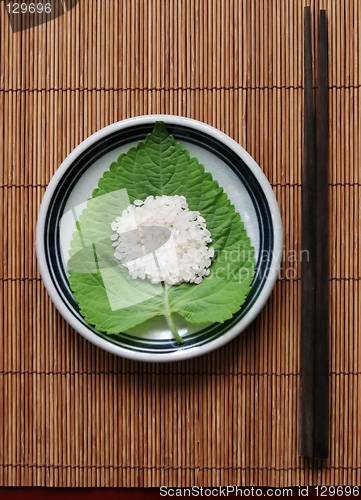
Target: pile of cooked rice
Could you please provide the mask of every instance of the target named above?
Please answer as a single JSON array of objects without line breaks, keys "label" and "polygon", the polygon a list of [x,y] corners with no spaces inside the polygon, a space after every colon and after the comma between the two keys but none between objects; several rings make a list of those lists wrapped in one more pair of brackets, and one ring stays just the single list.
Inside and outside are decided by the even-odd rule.
[{"label": "pile of cooked rice", "polygon": [[[208,248],[206,244],[211,242],[211,232],[207,230],[205,220],[198,211],[190,211],[185,196],[171,196],[148,196],[145,201],[136,200],[110,225],[115,234],[111,236],[115,250],[114,256],[127,268],[132,278],[148,279],[154,284],[163,281],[173,286],[185,282],[200,284],[204,278],[210,274],[209,266],[214,255],[214,248]],[[169,228],[166,238],[164,233],[156,228]],[[154,226],[154,231],[141,231],[142,227],[149,230],[150,226]]]}]

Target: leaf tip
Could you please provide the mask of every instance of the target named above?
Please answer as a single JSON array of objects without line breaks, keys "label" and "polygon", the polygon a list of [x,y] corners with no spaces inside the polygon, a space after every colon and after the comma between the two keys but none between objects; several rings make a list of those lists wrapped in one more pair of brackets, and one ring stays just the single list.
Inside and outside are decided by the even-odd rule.
[{"label": "leaf tip", "polygon": [[169,134],[166,128],[166,126],[164,122],[162,121],[156,121],[154,127],[152,134],[148,134],[151,135],[158,137],[163,140],[164,139],[167,137],[169,137]]}]

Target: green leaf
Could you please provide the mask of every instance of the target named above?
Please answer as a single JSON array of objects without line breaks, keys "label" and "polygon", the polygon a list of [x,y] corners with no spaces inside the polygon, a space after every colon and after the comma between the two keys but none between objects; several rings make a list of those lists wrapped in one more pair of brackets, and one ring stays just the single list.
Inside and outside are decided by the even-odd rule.
[{"label": "green leaf", "polygon": [[[188,151],[183,149],[167,131],[163,122],[157,122],[153,131],[146,139],[113,162],[100,180],[79,219],[71,244],[72,248],[69,263],[69,278],[74,296],[86,321],[100,331],[109,334],[118,334],[157,315],[164,315],[177,340],[181,341],[176,332],[171,317],[172,313],[178,313],[192,323],[213,322],[224,322],[240,309],[250,289],[255,265],[252,248],[240,218],[221,187],[195,158],[191,158]],[[110,237],[113,233],[110,224],[136,199],[144,200],[148,195],[185,195],[190,211],[198,210],[206,220],[207,228],[211,232],[212,244],[216,252],[210,275],[197,285],[188,283],[174,286],[154,285],[147,280],[132,279],[124,266],[113,257],[114,251]]]}]

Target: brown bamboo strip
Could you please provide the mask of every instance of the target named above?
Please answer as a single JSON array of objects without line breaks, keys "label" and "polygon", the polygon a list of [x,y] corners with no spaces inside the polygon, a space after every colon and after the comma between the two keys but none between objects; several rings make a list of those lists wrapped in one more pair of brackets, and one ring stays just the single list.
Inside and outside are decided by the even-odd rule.
[{"label": "brown bamboo strip", "polygon": [[[18,346],[20,342],[20,338],[22,315],[21,298],[23,290],[23,283],[14,283],[14,303],[18,305],[13,310],[13,343],[12,362],[17,363],[19,359],[19,351]],[[21,440],[20,427],[17,417],[20,413],[20,379],[18,378],[13,380],[14,400],[14,406],[13,425],[14,431],[13,435],[15,440],[14,451],[14,455],[18,461],[20,455],[19,444]],[[20,199],[20,190],[12,196],[15,203],[13,214],[15,214],[15,227],[14,236],[17,241],[22,239],[21,229],[22,209]],[[22,100],[17,97],[14,125],[14,137],[20,137],[21,131],[20,121],[22,104]],[[17,272],[23,272],[23,262],[18,246],[16,249],[12,249],[13,267]],[[13,160],[17,165],[21,165],[21,154],[19,146],[15,146]],[[17,83],[21,86],[21,61],[19,57],[16,57]],[[16,37],[15,49],[17,54],[21,51],[19,37]],[[18,470],[14,472],[14,478],[16,482],[20,482],[20,477],[21,470]],[[20,180],[23,176],[20,169],[15,173],[16,181]]]},{"label": "brown bamboo strip", "polygon": [[[272,123],[273,118],[272,111],[273,107],[272,100],[272,92],[266,94],[264,113],[265,113],[264,129],[265,149],[265,163],[261,166],[266,169],[268,164],[272,167],[268,170],[268,175],[271,175],[273,163],[272,158],[273,153],[271,145],[273,142],[273,137],[271,131],[273,130]],[[264,366],[263,370],[267,370],[270,365],[270,360],[272,349],[269,340],[270,331],[274,322],[274,318],[271,307],[269,310],[268,322],[265,316],[264,322],[267,334],[264,341],[263,352]],[[265,437],[268,442],[271,438],[272,420],[269,414],[269,403],[272,397],[272,387],[268,384],[264,382],[264,394],[263,411],[265,418]],[[265,43],[266,43],[265,52],[265,61],[272,61],[273,47],[273,31],[272,24],[266,32]],[[263,461],[260,463],[271,463],[272,451],[272,447],[263,450]],[[273,19],[273,10],[269,4],[266,10],[266,18],[265,25],[268,25],[268,19]],[[269,471],[263,471],[263,475],[262,484],[269,484]],[[273,62],[268,72],[269,77],[268,81],[272,81],[273,75]]]},{"label": "brown bamboo strip", "polygon": [[[0,314],[0,330],[4,332],[5,328],[4,320],[5,315],[4,306],[4,288],[5,284],[0,284],[0,301],[1,305]],[[0,124],[0,138],[4,139],[4,123],[5,99],[3,95],[0,98],[0,107],[1,111]],[[0,342],[0,367],[3,368],[5,363],[4,346],[3,338]],[[0,216],[1,220],[4,220],[4,197],[3,193],[0,197]],[[0,425],[1,429],[4,429],[5,419],[4,404],[0,413]],[[0,376],[0,393],[4,394],[5,391],[4,380],[3,376]],[[0,480],[1,484],[4,484],[4,468],[0,466]],[[1,255],[4,255],[4,236],[0,240],[0,249]],[[4,33],[4,14],[2,11],[1,22],[1,33]],[[4,164],[4,148],[1,146],[0,156],[2,164]],[[0,459],[1,463],[4,463],[4,450],[0,448]],[[0,62],[0,67],[3,68],[4,64],[3,51],[1,51]],[[4,174],[3,168],[0,171],[0,176],[1,182],[3,182]],[[0,272],[3,273],[4,267],[3,259],[0,264]],[[2,36],[0,40],[1,48],[3,45]],[[3,431],[1,435],[3,443],[4,441]]]},{"label": "brown bamboo strip", "polygon": [[[212,376],[208,378],[207,389],[204,395],[204,427],[211,436],[214,436],[214,430],[212,427],[214,424],[214,420],[216,408],[212,404],[212,394],[214,379]],[[204,461],[206,465],[213,463],[212,458],[213,451],[214,447],[214,440],[210,440],[209,446],[204,442]],[[208,469],[204,479],[204,484],[208,484],[212,483],[212,471]],[[208,355],[205,360],[205,366],[207,371],[213,364],[213,359],[212,355]],[[208,401],[210,401],[214,411],[210,412],[208,408]]]},{"label": "brown bamboo strip", "polygon": [[[279,33],[281,39],[285,40],[286,44],[281,44],[279,50],[282,63],[280,66],[280,82],[287,85],[288,79],[288,63],[290,58],[288,53],[289,45],[287,27],[289,24],[287,4],[283,4],[281,10]],[[289,137],[289,126],[287,122],[289,117],[289,91],[285,89],[280,90],[282,98],[281,117],[281,128],[284,141],[285,147],[279,146],[280,152],[280,165],[288,165]],[[288,343],[287,339],[282,340],[283,333],[280,327],[278,331],[279,345],[277,351],[281,353],[278,361],[280,368],[284,370],[285,353],[289,351],[284,349]],[[280,324],[284,325],[287,330],[290,331],[289,322],[289,303],[286,299],[284,309],[280,314]],[[287,456],[285,445],[283,443],[284,436],[279,431],[277,442],[278,448],[277,452],[279,465],[282,461],[280,458],[281,454],[280,450],[285,447],[284,457]],[[293,203],[292,196],[294,192],[286,191],[282,196],[285,206],[293,207]],[[279,399],[284,401],[285,396],[285,386],[286,380],[280,379],[278,383]],[[286,233],[286,249],[291,244],[292,230],[292,223],[287,226]],[[280,425],[286,428],[284,405],[282,405],[279,418]],[[284,486],[284,479],[285,475],[283,472],[279,479],[279,486]],[[285,176],[284,168],[281,167],[280,177],[282,180]],[[290,221],[292,221],[292,214],[289,214]],[[285,288],[284,292],[286,297],[287,289]]]},{"label": "brown bamboo strip", "polygon": [[153,24],[152,7],[151,0],[148,1],[148,2],[146,27],[147,31],[147,58],[145,62],[147,63],[147,83],[149,87],[148,89],[147,96],[146,108],[148,113],[152,113],[152,91],[151,93],[152,85],[152,76],[151,78],[152,72],[152,33],[154,29]]},{"label": "brown bamboo strip", "polygon": [[[279,90],[303,90],[303,85],[248,85],[211,85],[207,86],[203,85],[189,85],[169,86],[165,85],[159,86],[153,86],[141,85],[133,87],[129,85],[119,86],[115,85],[109,86],[104,86],[100,85],[90,86],[81,85],[77,86],[57,86],[36,88],[32,87],[21,88],[15,87],[0,89],[0,93],[43,93],[56,92],[60,93],[67,92],[81,92],[83,93],[91,91],[101,92],[120,91],[159,91],[169,92],[173,90],[180,91],[204,91],[202,90],[217,91],[248,90],[266,91],[274,89]],[[346,89],[356,89],[360,88],[361,84],[352,84],[348,85],[331,85],[327,87],[331,89],[339,90]]]},{"label": "brown bamboo strip", "polygon": [[[8,96],[4,96],[1,100],[3,113],[1,118],[2,128],[2,137],[5,145],[7,139],[8,131],[5,117],[8,116]],[[7,422],[7,415],[5,411],[5,405],[3,405],[1,418],[2,424],[2,436],[3,446],[1,452],[1,456],[5,459],[7,452],[7,438],[6,434]],[[1,310],[3,331],[7,330],[7,310],[5,307],[7,296],[7,287],[5,283],[1,285],[2,297],[2,312]],[[7,84],[7,75],[5,51],[1,51],[1,64],[3,79],[2,86]],[[7,33],[8,25],[4,22],[6,17],[2,11],[2,15],[1,19],[2,23],[1,35],[2,33],[1,47],[3,47],[7,39]],[[2,366],[7,368],[7,336],[3,336],[2,343]],[[7,192],[2,193],[2,204],[1,204],[3,220],[7,221]],[[2,238],[2,245],[3,255],[6,256],[7,246],[7,231],[4,231]],[[6,399],[8,391],[7,386],[7,381],[1,378],[4,401]],[[6,165],[8,154],[7,148],[1,147],[3,165]],[[8,484],[6,470],[1,466],[1,474],[2,484]],[[3,271],[7,268],[6,258],[2,260],[1,266]],[[4,181],[6,177],[5,169],[1,169],[1,177]],[[3,9],[5,5],[0,5],[1,9]]]},{"label": "brown bamboo strip", "polygon": [[[194,83],[196,87],[200,88],[200,79],[202,74],[201,67],[201,62],[203,59],[203,43],[201,47],[201,39],[203,42],[203,35],[202,31],[203,27],[203,20],[201,6],[202,2],[199,0],[195,0],[194,9],[194,17],[193,21],[194,31],[194,43],[192,63],[194,67]],[[202,98],[203,96],[201,92],[195,92],[194,99],[194,118],[201,121],[202,111]],[[197,64],[197,60],[199,63]]]},{"label": "brown bamboo strip", "polygon": [[[101,377],[101,387],[100,392],[105,405],[101,405],[100,410],[99,408],[100,419],[104,421],[103,431],[100,436],[101,438],[101,460],[105,465],[109,465],[109,438],[108,434],[109,430],[109,420],[107,417],[108,413],[109,397],[107,383],[107,377]],[[102,486],[109,486],[109,470],[103,469],[101,476],[101,482]],[[105,371],[108,367],[108,354],[105,352],[101,359],[102,367]]]},{"label": "brown bamboo strip", "polygon": [[[13,455],[11,445],[11,435],[9,431],[12,427],[9,412],[6,419],[5,434],[5,442],[4,444],[7,450],[8,454],[10,460],[13,459]],[[11,361],[9,358],[9,352],[12,344],[11,340],[10,327],[12,321],[11,314],[11,309],[7,316],[7,330],[9,333],[9,340],[6,347],[6,351],[7,365],[11,365]],[[10,248],[12,237],[12,227],[8,228],[7,234],[8,238],[6,252],[8,258],[7,261],[7,268],[11,270],[11,248]],[[10,220],[10,214],[12,211],[11,201],[13,197],[9,196],[8,202],[7,221],[9,224]],[[11,143],[12,135],[12,118],[9,117],[8,124],[9,130],[8,135],[8,139]],[[7,287],[7,296],[5,300],[12,301],[11,292],[11,285]],[[9,46],[9,55],[11,59],[13,55],[13,45],[9,39],[8,48]],[[12,388],[11,384],[12,380],[9,380],[6,389],[8,394],[12,394]],[[13,95],[9,99],[9,108],[13,115]],[[7,159],[11,165],[12,162],[12,151],[9,151]],[[12,471],[10,470],[8,474],[8,482],[10,479],[10,485],[12,480]],[[12,81],[12,76],[9,70],[9,74],[7,75],[8,81]],[[10,402],[9,406],[11,409],[12,402]],[[5,483],[9,485],[9,482]]]},{"label": "brown bamboo strip", "polygon": [[[341,407],[341,397],[342,393],[340,387],[343,381],[337,378],[335,386],[335,391],[337,398],[335,402],[336,411],[335,412],[335,419],[334,423],[335,427],[335,433],[334,456],[334,460],[336,463],[341,459],[340,455],[342,452],[342,444],[340,441],[340,436],[339,432],[340,426],[339,412],[336,410]],[[337,325],[339,332],[335,333],[335,343],[334,347],[341,354],[342,345],[339,344],[343,334],[343,322],[339,321]],[[339,285],[337,292],[338,303],[337,308],[337,317],[342,318],[342,313],[340,309],[343,305],[342,300],[343,295],[342,290],[342,284]],[[341,50],[340,44],[341,40],[340,25],[341,17],[337,20],[336,29],[337,36],[336,39],[336,50]],[[342,260],[340,257],[340,249],[338,244],[336,250],[337,266],[340,271],[340,273],[343,272],[343,265]],[[340,130],[336,130],[337,138],[339,142],[336,148],[336,161],[340,159],[340,147],[341,143]],[[341,70],[340,63],[337,63],[335,70],[336,83],[341,83]],[[342,220],[342,199],[341,201],[342,192],[337,204],[338,220]],[[336,97],[336,119],[342,119],[338,114],[341,96],[340,92]],[[340,475],[338,471],[335,471],[333,478],[336,482],[340,481]],[[342,238],[342,227],[337,227],[337,236]],[[340,359],[336,360],[336,368],[340,367],[339,363]],[[343,181],[345,180],[341,172],[340,180]],[[337,237],[337,242],[340,241]]]},{"label": "brown bamboo strip", "polygon": [[[339,311],[340,303],[339,305],[341,284],[335,290],[335,298],[336,318],[334,326],[333,339],[333,348],[336,348],[338,324],[337,318],[340,318]],[[337,401],[336,397],[337,393],[338,381],[335,380],[333,388],[333,393],[335,394],[334,401],[334,409],[332,422],[334,429],[331,435],[331,439],[336,439],[337,425],[336,426],[337,408]],[[334,267],[339,271],[340,265],[338,251],[338,244],[340,233],[340,227],[337,227],[335,231],[334,253],[335,257],[335,262]],[[335,92],[332,106],[334,111],[333,118],[337,118],[337,101],[338,97]],[[339,215],[340,204],[336,196],[334,206],[334,214]],[[337,152],[338,145],[335,144],[333,150],[333,158],[335,162],[337,162],[338,154],[338,150]],[[333,461],[335,462],[337,458],[336,452],[338,449],[336,442],[333,447]],[[337,81],[337,65],[335,64],[333,68],[333,81]],[[334,36],[334,51],[337,47],[338,36]],[[338,131],[334,130],[332,141],[336,140]],[[338,172],[334,168],[334,178],[340,179]],[[336,470],[331,475],[331,479],[335,480]],[[337,23],[335,21],[334,30],[336,31],[337,27]],[[337,15],[334,9],[331,15]],[[335,360],[335,369],[336,367],[336,358]]]},{"label": "brown bamboo strip", "polygon": [[[331,380],[330,389],[330,442],[334,443],[334,413],[335,387],[334,380]],[[336,132],[333,128],[330,140],[330,165],[334,165],[336,160],[335,155],[335,151],[336,145],[334,141]],[[331,243],[331,269],[335,269],[336,265],[336,242],[335,238],[337,230],[335,230]],[[334,342],[334,337],[336,329],[337,319],[336,313],[331,316],[331,350],[333,350]],[[334,120],[335,116],[335,101],[336,95],[334,91],[331,91],[330,102],[330,115]],[[331,286],[331,298],[332,310],[336,310],[337,305],[336,298],[336,286]],[[331,37],[329,45],[329,57],[335,48],[336,37]],[[336,197],[331,197],[331,217],[335,215],[335,203]],[[330,8],[330,18],[334,29],[334,17],[335,13],[333,7]],[[334,81],[334,64],[329,72],[329,80]],[[335,169],[333,166],[331,170],[332,179],[336,179],[336,174]],[[330,448],[330,454],[332,460],[333,458],[334,450],[334,446]],[[329,480],[333,481],[333,471],[329,476]],[[331,363],[333,363],[332,356],[331,358]]]},{"label": "brown bamboo strip", "polygon": [[[358,393],[355,390],[357,386],[353,381],[349,393],[350,394],[351,406],[350,410],[352,423],[350,426],[350,432],[353,436],[357,435],[356,423],[357,419],[357,400],[355,396]],[[355,297],[357,297],[357,286],[351,286],[350,314],[351,319],[350,326],[354,333],[358,326],[354,319],[356,314],[357,308]],[[352,229],[351,246],[355,247],[357,243],[356,229],[357,225],[355,218],[355,203],[354,205],[355,196],[352,196],[350,206],[350,225]],[[358,343],[353,332],[349,341],[348,347],[351,359],[350,364],[353,368],[355,364]],[[350,44],[350,80],[354,81],[356,70],[356,62],[354,54],[355,48],[354,39]],[[350,130],[354,129],[355,125],[355,96],[356,92],[352,89],[351,93],[350,112]],[[352,2],[349,12],[350,23],[353,35],[357,30],[357,15],[355,19],[355,9],[354,2]],[[352,457],[350,461],[352,463],[356,461],[357,448],[350,436],[349,438],[349,455]],[[351,151],[350,158],[350,162],[354,163],[355,159],[354,153],[355,149],[355,145],[351,132],[350,135],[350,147]],[[349,477],[350,481],[356,481],[356,474],[353,470]],[[354,271],[357,267],[357,258],[349,267]],[[354,180],[356,176],[352,172],[350,177]],[[355,345],[355,350],[352,349]]]},{"label": "brown bamboo strip", "polygon": [[[361,39],[360,35],[361,33],[361,17],[360,12],[357,11],[357,2],[354,3],[354,17],[357,28],[355,28],[355,53],[354,57],[355,63],[355,79],[360,75],[360,65],[356,56],[356,53],[360,47]],[[355,97],[355,129],[356,133],[354,138],[355,142],[355,157],[358,157],[360,149],[360,130],[361,130],[359,118],[360,106],[360,92],[358,91]],[[357,463],[360,458],[360,450],[359,446],[361,441],[359,433],[360,425],[358,420],[356,432],[357,438],[355,444],[356,451],[355,453],[356,457],[353,463]],[[355,401],[355,413],[358,414],[360,407],[360,401],[359,396],[361,392],[361,387],[359,383],[357,383],[354,393]],[[355,325],[358,325],[359,319],[359,287],[355,296]],[[360,343],[358,339],[355,344],[356,363],[358,366],[360,359]],[[358,218],[356,225],[357,236],[356,237],[356,244],[358,247],[359,241],[359,237],[360,219]],[[355,202],[355,207],[359,206],[360,199],[358,193]],[[358,271],[360,267],[359,259],[357,259],[355,267]],[[355,480],[360,482],[360,473],[357,471]],[[361,178],[358,171],[356,174],[357,179]],[[358,212],[356,207],[356,209],[356,215]]]},{"label": "brown bamboo strip", "polygon": [[176,63],[175,32],[175,15],[174,17],[175,9],[175,0],[169,0],[169,88],[170,86],[169,95],[169,114],[175,114],[175,92],[172,90],[175,86]]},{"label": "brown bamboo strip", "polygon": [[[297,148],[292,137],[297,137],[297,93],[294,91],[290,91],[289,124],[290,131],[289,140],[289,151],[288,164],[290,167],[293,157],[296,162],[294,170],[289,167],[289,176],[292,183],[297,177],[297,170],[298,166],[297,159]],[[290,286],[290,291],[293,295],[293,304],[289,303],[290,325],[290,333],[289,345],[286,349],[285,356],[289,353],[287,365],[287,369],[290,369],[291,364],[295,356],[295,346],[298,346],[298,342],[295,336],[298,330],[297,320],[294,309],[294,304],[297,303],[297,290]],[[289,55],[289,61],[292,61],[289,66],[289,81],[293,82],[296,77],[297,73],[296,63],[297,59],[296,54],[296,45],[294,42],[296,27],[296,17],[293,1],[290,5],[289,18],[290,16],[289,31],[290,48]],[[288,440],[286,437],[287,447],[287,461],[292,462],[293,449],[297,446],[297,437],[295,433],[296,422],[290,404],[286,411],[286,415],[288,431]],[[295,384],[291,381],[286,380],[286,394],[289,393],[293,405],[295,400]],[[293,193],[293,203],[289,203],[291,207],[295,207],[291,215],[291,220],[295,220],[298,209],[298,193]],[[292,230],[291,244],[295,249],[298,254],[299,248],[297,242],[297,231],[293,225]],[[289,484],[292,479],[292,474],[290,471],[285,474],[285,484]]]},{"label": "brown bamboo strip", "polygon": [[[348,463],[352,462],[355,457],[354,452],[354,441],[350,438],[350,434],[355,435],[352,422],[356,418],[354,412],[354,380],[345,379],[348,386],[347,392],[349,396],[349,416],[347,424],[347,433],[348,437],[347,441],[348,455]],[[349,130],[354,127],[354,117],[353,113],[354,103],[354,89],[350,89],[349,94],[349,127],[347,124],[349,149],[349,160],[353,165],[354,159],[354,143]],[[347,46],[347,55],[349,71],[349,77],[348,81],[354,81],[354,62],[352,56],[354,50],[353,35]],[[353,204],[354,198],[351,194],[349,202],[349,210],[350,232],[349,242],[350,248],[354,247],[354,228],[355,224],[354,217],[354,208]],[[353,322],[354,314],[354,305],[353,300],[356,290],[353,283],[350,283],[349,290],[350,290],[349,301],[349,326],[353,332],[355,327]],[[354,354],[352,346],[355,336],[351,334],[349,340],[346,339],[347,349],[349,356],[349,366],[354,366]],[[347,21],[350,33],[354,34],[353,5],[352,1],[347,14]],[[351,481],[355,479],[355,472],[349,471],[347,480]],[[354,269],[354,262],[349,261],[349,269]],[[350,172],[350,179],[354,181],[354,173]]]},{"label": "brown bamboo strip", "polygon": [[[106,43],[106,51],[109,46],[109,69],[108,82],[114,82],[116,77],[115,75],[116,71],[115,65],[113,63],[115,56],[113,55],[117,53],[117,44],[116,46],[117,38],[117,22],[115,2],[111,2],[107,24],[109,31],[109,35],[108,39]],[[113,91],[109,91],[109,123],[117,122],[116,110],[115,112],[116,95]],[[111,474],[111,478],[113,478],[113,474]],[[138,103],[139,101],[139,95],[138,97]]]},{"label": "brown bamboo strip", "polygon": [[[98,375],[98,376],[106,374],[117,375],[124,374],[132,376],[138,375],[137,373],[129,371],[121,372],[117,370],[113,371],[111,369],[106,371],[102,370],[98,371],[74,370],[56,371],[58,370],[30,370],[13,369],[9,370],[1,370],[0,373],[4,375],[11,375],[15,374],[28,375],[44,375],[48,376],[55,375],[70,376],[81,375],[85,376],[92,375]],[[261,377],[299,377],[299,372],[285,372],[281,373],[257,371],[253,372],[248,371],[240,372],[235,371],[229,372],[219,371],[221,372],[195,371],[197,370],[187,371],[184,370],[180,372],[174,372],[175,375],[196,375],[201,376],[209,374],[219,377],[228,377],[230,378],[246,376]],[[355,371],[331,371],[329,375],[338,375],[342,374],[347,375],[359,375],[361,372]],[[145,371],[141,375],[147,376],[151,374],[151,372]],[[158,376],[163,376],[163,373],[159,373]]]},{"label": "brown bamboo strip", "polygon": [[[168,88],[170,87],[170,70],[171,72],[170,55],[171,48],[170,39],[170,26],[171,22],[170,11],[170,0],[167,0],[164,12],[164,16],[162,17],[163,27],[163,36],[162,40],[163,52],[163,80]],[[170,91],[163,91],[163,98],[164,106],[163,110],[166,114],[170,114],[171,98]]]},{"label": "brown bamboo strip", "polygon": [[[272,33],[272,62],[273,66],[272,77],[275,82],[279,85],[279,68],[278,61],[280,56],[279,51],[278,39],[279,35],[278,14],[280,6],[280,2],[276,2],[272,7],[273,26]],[[277,138],[279,133],[279,120],[280,116],[277,112],[277,102],[278,94],[276,90],[273,94],[273,103],[271,115],[272,117],[272,138],[273,164],[278,178],[279,172],[279,151],[277,142]],[[273,444],[270,451],[270,461],[272,467],[276,467],[277,453],[277,414],[272,413],[272,424],[270,428],[271,441]],[[278,397],[277,390],[277,385],[274,380],[270,386],[269,401],[269,405],[274,408]],[[277,357],[277,340],[275,340],[275,344],[270,351],[270,360],[273,367],[276,363]],[[268,475],[267,481],[272,483],[278,481],[274,471],[270,471]],[[276,316],[273,316],[273,327],[276,337],[278,328]]]},{"label": "brown bamboo strip", "polygon": [[[27,377],[20,377],[20,408],[19,412],[20,416],[20,442],[23,443],[23,447],[20,447],[20,460],[26,460],[28,432],[28,420],[26,400],[26,394],[28,394]],[[25,304],[29,302],[29,286],[24,287],[22,310],[21,339],[20,341],[22,346],[26,344],[25,335],[24,333],[29,323],[29,311]],[[29,171],[27,166],[28,148],[28,144],[21,153],[21,161],[23,172],[23,180],[28,180]],[[22,52],[23,58],[22,62],[21,75],[22,85],[26,84],[26,76],[25,67],[28,67],[28,51],[29,43]],[[23,237],[26,246],[30,248],[29,234],[28,229],[31,224],[24,224],[22,216],[21,222]],[[23,191],[21,198],[21,203],[23,203],[22,213],[29,213],[28,198]],[[28,131],[29,124],[25,123],[21,129],[22,142],[25,142],[25,137],[28,137]],[[29,99],[22,99],[22,107],[23,113],[27,114],[29,106]],[[23,368],[28,368],[28,352],[26,351],[23,355],[21,362]],[[21,471],[20,484],[26,484],[27,471],[24,467]],[[27,275],[29,271],[30,259],[23,261],[23,273]],[[27,33],[27,37],[30,35]]]},{"label": "brown bamboo strip", "polygon": [[[216,50],[216,35],[217,31],[216,22],[216,4],[208,1],[208,13],[209,45],[209,49],[211,53],[208,76],[208,80],[210,88],[214,85],[216,78],[217,53]],[[215,120],[216,108],[216,90],[212,89],[209,93],[208,110],[208,117],[207,123],[213,126],[216,126]]]},{"label": "brown bamboo strip", "polygon": [[[201,71],[201,75],[203,76],[203,84],[206,85],[209,80],[209,68],[207,63],[206,65],[206,61],[208,61],[211,55],[211,46],[209,42],[209,21],[208,4],[207,0],[203,0],[202,4],[202,8],[204,13],[203,18],[204,25],[203,30],[204,43],[203,48],[203,60],[200,64],[204,67],[204,72]],[[203,119],[205,123],[209,123],[208,104],[209,92],[205,91],[203,94],[204,101],[203,102]]]},{"label": "brown bamboo strip", "polygon": [[[347,392],[349,395],[350,400],[349,405],[349,418],[347,424],[348,446],[348,463],[352,462],[354,454],[354,446],[353,441],[350,437],[351,432],[353,435],[353,426],[351,422],[355,417],[353,412],[354,402],[354,380],[345,379],[348,386]],[[349,122],[350,126],[347,126],[349,138],[348,139],[350,152],[349,161],[353,163],[354,159],[353,153],[354,151],[354,145],[350,130],[354,125],[353,107],[354,99],[354,89],[350,89],[349,94]],[[349,204],[350,236],[349,241],[350,247],[350,251],[353,246],[354,238],[354,213],[353,200],[354,198],[351,194]],[[351,330],[354,331],[353,316],[354,318],[353,299],[356,290],[353,283],[350,284],[349,319],[349,325]],[[354,69],[351,51],[353,50],[353,40],[351,39],[348,45],[348,60],[350,76],[349,81],[354,79]],[[346,341],[347,348],[349,355],[349,366],[353,366],[354,355],[352,346],[353,342],[353,335],[350,335],[348,342]],[[354,27],[353,16],[351,15],[353,8],[353,1],[348,10],[349,26],[350,32],[354,35]],[[347,480],[351,481],[355,479],[355,472],[349,471]],[[349,265],[349,269],[354,268],[354,263],[350,261]],[[350,175],[350,179],[354,179],[353,171]]]}]

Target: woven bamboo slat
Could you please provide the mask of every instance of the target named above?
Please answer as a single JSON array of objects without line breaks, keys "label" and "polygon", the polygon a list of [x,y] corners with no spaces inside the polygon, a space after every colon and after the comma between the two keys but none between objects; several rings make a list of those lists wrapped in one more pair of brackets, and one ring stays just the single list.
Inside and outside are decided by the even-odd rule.
[{"label": "woven bamboo slat", "polygon": [[[12,32],[4,2],[0,2],[0,222],[0,486],[57,486],[264,485],[275,486],[329,484],[361,485],[361,343],[359,337],[361,301],[360,283],[361,275],[360,158],[361,146],[361,3],[357,0],[257,0],[250,2],[243,0],[73,0],[73,7],[60,17],[30,29]],[[284,248],[281,275],[265,308],[251,326],[232,343],[204,357],[169,365],[144,364],[117,358],[94,347],[72,330],[58,314],[44,289],[36,263],[35,246],[36,218],[45,188],[61,162],[80,142],[106,125],[128,117],[154,113],[176,114],[201,120],[229,134],[255,158],[272,185],[279,204],[284,227]],[[300,265],[292,256],[300,257],[301,170],[303,145],[303,6],[310,5],[314,51],[316,55],[318,9],[326,9],[329,53],[330,277],[330,459],[321,462],[299,457],[298,436],[300,293]],[[23,22],[19,14],[14,25]]]}]

